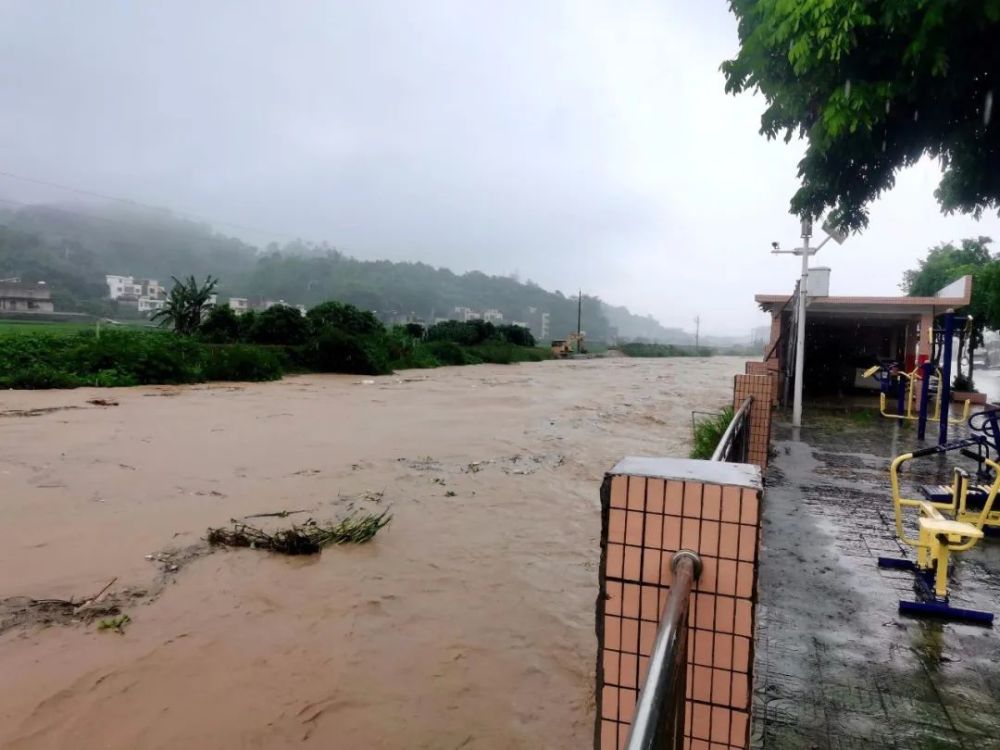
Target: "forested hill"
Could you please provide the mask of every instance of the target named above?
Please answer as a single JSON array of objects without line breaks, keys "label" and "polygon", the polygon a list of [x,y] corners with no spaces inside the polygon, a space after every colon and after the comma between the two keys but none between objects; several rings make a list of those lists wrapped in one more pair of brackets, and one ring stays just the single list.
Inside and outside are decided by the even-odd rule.
[{"label": "forested hill", "polygon": [[[261,249],[215,232],[209,225],[138,207],[96,208],[76,204],[30,206],[0,213],[0,278],[19,276],[28,281],[44,280],[51,285],[58,309],[101,312],[105,273],[157,278],[168,283],[170,276],[213,274],[221,279],[221,295],[283,299],[290,303],[310,305],[330,299],[344,300],[387,316],[413,315],[427,320],[450,316],[456,307],[499,310],[507,321],[524,321],[538,327],[532,316],[550,313],[549,336],[559,338],[576,329],[576,291],[554,292],[511,278],[472,272],[461,274],[420,263],[359,260],[338,252],[331,246],[295,242]],[[592,340],[604,339],[616,329],[619,336],[682,344],[686,339],[683,331],[664,328],[652,318],[634,315],[622,307],[611,307],[595,297],[583,295],[583,326]]]}]

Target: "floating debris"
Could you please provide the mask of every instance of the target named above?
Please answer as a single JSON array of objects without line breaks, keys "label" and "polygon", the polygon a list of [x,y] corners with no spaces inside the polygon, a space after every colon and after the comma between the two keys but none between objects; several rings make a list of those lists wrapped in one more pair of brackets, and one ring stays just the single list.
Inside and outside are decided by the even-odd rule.
[{"label": "floating debris", "polygon": [[90,399],[86,402],[91,405],[109,407],[118,406],[119,402],[114,400],[101,398],[93,398],[95,399]]},{"label": "floating debris", "polygon": [[388,524],[391,518],[386,511],[379,515],[370,514],[352,515],[337,524],[321,525],[311,518],[300,526],[294,525],[271,534],[250,525],[234,520],[232,528],[210,528],[206,538],[210,545],[262,549],[289,555],[316,554],[323,548],[332,544],[365,543],[371,540],[379,530]]},{"label": "floating debris", "polygon": [[62,411],[79,409],[82,407],[70,405],[71,406],[44,407],[40,408],[28,409],[23,410],[19,409],[0,411],[0,417],[29,417],[40,416]]},{"label": "floating debris", "polygon": [[131,621],[130,615],[122,613],[116,616],[101,620],[98,625],[98,630],[114,630],[120,634],[124,634],[124,629]]},{"label": "floating debris", "polygon": [[251,514],[243,517],[245,518],[259,518],[270,517],[285,518],[291,515],[296,514],[311,512],[311,509],[301,509],[297,510],[285,510],[270,512],[266,512]]},{"label": "floating debris", "polygon": [[110,597],[109,590],[118,580],[116,576],[96,594],[77,599],[14,597],[0,600],[0,634],[15,627],[35,625],[63,625],[81,622],[90,622],[100,617],[120,614],[120,599],[130,597],[132,592],[124,591],[120,597]]}]

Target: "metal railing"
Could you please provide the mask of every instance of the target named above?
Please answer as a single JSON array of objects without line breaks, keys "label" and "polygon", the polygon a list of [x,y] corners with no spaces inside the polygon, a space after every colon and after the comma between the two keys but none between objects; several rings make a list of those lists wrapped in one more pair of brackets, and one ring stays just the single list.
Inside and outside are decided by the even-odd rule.
[{"label": "metal railing", "polygon": [[729,425],[723,434],[711,458],[712,461],[746,463],[749,449],[750,413],[752,402],[752,397],[748,396],[735,413]]},{"label": "metal railing", "polygon": [[649,670],[637,703],[626,747],[630,750],[678,750],[684,746],[684,729],[686,690],[688,629],[687,616],[690,593],[701,572],[702,566],[700,557],[693,551],[679,550],[671,559],[673,582],[661,615],[660,624],[649,662]]}]

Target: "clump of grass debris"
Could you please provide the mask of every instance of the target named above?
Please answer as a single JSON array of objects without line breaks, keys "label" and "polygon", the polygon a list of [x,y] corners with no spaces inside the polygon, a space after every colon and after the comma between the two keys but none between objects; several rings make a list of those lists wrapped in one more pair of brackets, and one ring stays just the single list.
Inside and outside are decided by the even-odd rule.
[{"label": "clump of grass debris", "polygon": [[359,544],[369,542],[391,519],[386,510],[381,514],[353,514],[336,524],[321,524],[311,518],[303,524],[269,533],[261,529],[233,519],[231,528],[209,528],[207,538],[210,545],[262,549],[289,555],[317,554],[325,547],[334,544]]},{"label": "clump of grass debris", "polygon": [[98,627],[99,630],[114,630],[120,634],[124,634],[124,629],[131,621],[129,614],[118,614],[120,615],[100,620]]},{"label": "clump of grass debris", "polygon": [[710,459],[734,416],[734,411],[732,407],[726,407],[723,411],[716,415],[699,420],[695,423],[690,458],[699,459]]}]

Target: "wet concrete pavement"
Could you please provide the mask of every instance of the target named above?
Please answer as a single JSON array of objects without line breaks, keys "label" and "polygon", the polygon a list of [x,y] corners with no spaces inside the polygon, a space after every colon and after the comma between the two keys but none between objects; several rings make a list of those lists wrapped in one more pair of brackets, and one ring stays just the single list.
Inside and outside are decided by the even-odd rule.
[{"label": "wet concrete pavement", "polygon": [[[789,426],[776,424],[773,439],[775,455],[767,472],[756,651],[754,748],[899,748],[1000,748],[1000,637],[996,629],[912,619],[897,614],[898,599],[913,599],[912,573],[877,569],[878,555],[909,556],[911,550],[896,541],[887,471],[891,457],[919,446],[912,424],[900,425],[867,412],[807,414],[806,424],[797,436]],[[959,557],[951,595],[953,604],[1000,613],[1000,539],[988,539]],[[945,462],[925,458],[917,472],[903,477],[904,489],[949,471]]]}]

